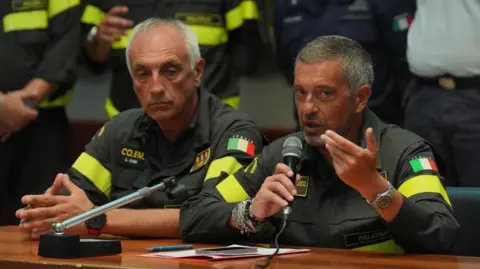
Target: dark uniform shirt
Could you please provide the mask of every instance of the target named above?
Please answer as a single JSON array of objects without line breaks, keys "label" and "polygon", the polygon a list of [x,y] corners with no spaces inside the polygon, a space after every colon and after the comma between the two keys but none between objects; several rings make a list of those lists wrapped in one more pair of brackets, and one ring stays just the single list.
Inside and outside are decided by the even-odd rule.
[{"label": "dark uniform shirt", "polygon": [[[218,99],[208,92],[199,89],[199,103],[194,121],[174,142],[168,141],[157,124],[140,109],[131,109],[120,114],[108,122],[98,132],[68,172],[73,182],[85,190],[90,200],[97,205],[122,197],[143,187],[156,184],[166,177],[175,176],[179,182],[187,187],[189,196],[197,193],[205,184],[214,186],[218,180],[226,177],[252,161],[254,155],[263,149],[263,138],[257,126],[242,112],[233,110],[230,106],[220,103]],[[165,193],[158,191],[147,198],[127,205],[128,208],[158,208],[179,206],[184,200],[180,199],[168,199]]]},{"label": "dark uniform shirt", "polygon": [[[137,24],[151,17],[168,18],[176,18],[187,24],[197,36],[202,57],[206,59],[206,67],[202,84],[205,89],[211,92],[224,101],[236,107],[239,100],[238,75],[251,72],[255,69],[260,38],[257,25],[258,13],[255,1],[250,0],[116,0],[105,0],[101,1],[95,1],[86,6],[82,19],[83,23],[89,25],[99,25],[105,13],[113,7],[121,5],[128,6],[129,10],[125,17]],[[120,41],[113,43],[110,58],[110,64],[113,69],[113,76],[110,95],[105,108],[110,117],[121,111],[135,107],[140,107],[132,87],[133,84],[127,68],[125,57],[125,50],[131,32],[130,28]],[[92,67],[100,66],[90,61]]]},{"label": "dark uniform shirt", "polygon": [[38,107],[49,107],[62,106],[68,103],[72,95],[71,90],[75,80],[75,69],[81,42],[81,35],[79,22],[82,10],[80,0],[72,1],[50,1],[46,0],[32,1],[18,1],[0,1],[0,15],[3,25],[0,35],[0,90],[6,92],[21,89],[33,78],[39,78],[57,85],[57,89],[49,99],[40,103]]},{"label": "dark uniform shirt", "polygon": [[[415,135],[395,126],[383,124],[371,111],[366,109],[362,133],[365,133],[366,127],[372,127],[379,147],[377,169],[405,198],[402,206],[396,218],[390,222],[384,222],[375,209],[366,202],[358,192],[339,179],[334,170],[317,150],[305,143],[300,170],[301,180],[297,182],[297,192],[288,224],[279,240],[280,244],[336,248],[357,249],[388,252],[443,252],[451,248],[455,238],[458,224],[452,215],[452,209],[434,164],[432,151],[427,143]],[[267,176],[272,175],[276,165],[282,161],[281,150],[286,137],[273,142],[248,166],[222,181],[213,189],[207,190],[185,202],[181,212],[181,238],[188,241],[216,241],[218,237],[234,240],[246,239],[239,232],[227,226],[228,220],[236,203],[255,196]],[[275,215],[268,220],[274,227],[279,228],[282,222],[282,215]],[[302,133],[295,133],[294,136],[304,139]],[[273,234],[261,231],[260,234]]]}]

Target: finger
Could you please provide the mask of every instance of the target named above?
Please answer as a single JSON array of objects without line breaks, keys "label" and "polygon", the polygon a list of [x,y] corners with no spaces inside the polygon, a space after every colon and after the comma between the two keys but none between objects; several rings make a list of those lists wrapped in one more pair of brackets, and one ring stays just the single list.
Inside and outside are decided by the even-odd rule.
[{"label": "finger", "polygon": [[350,155],[349,155],[342,150],[341,150],[333,143],[327,143],[326,142],[325,147],[328,151],[333,159],[345,160],[349,157],[353,157]]},{"label": "finger", "polygon": [[367,128],[365,135],[366,138],[367,148],[372,154],[376,155],[378,149],[376,141],[373,133],[373,129],[371,128]]},{"label": "finger", "polygon": [[133,26],[133,22],[132,21],[121,17],[115,16],[105,16],[105,17],[102,23],[104,25],[102,26],[110,27],[118,29],[123,30],[127,29]]},{"label": "finger", "polygon": [[287,177],[291,177],[293,176],[293,172],[287,165],[282,163],[278,163],[276,166],[275,170],[275,174],[283,174],[287,176]]},{"label": "finger", "polygon": [[281,184],[281,183],[277,181],[273,181],[268,183],[267,182],[266,188],[275,193],[284,199],[289,201],[293,201],[294,197],[293,196],[286,187]]},{"label": "finger", "polygon": [[21,226],[21,230],[33,231],[33,229],[51,229],[52,225],[56,223],[60,222],[64,220],[69,216],[65,214],[62,214],[55,217],[43,219],[32,220],[32,221]]},{"label": "finger", "polygon": [[287,175],[282,174],[278,174],[278,175],[271,176],[269,181],[275,182],[276,181],[283,185],[292,195],[295,195],[296,193],[296,189],[291,179],[286,176]]},{"label": "finger", "polygon": [[108,26],[105,26],[101,28],[100,33],[102,35],[115,38],[116,37],[120,37],[125,34],[125,32],[123,28],[120,28]]},{"label": "finger", "polygon": [[109,15],[116,15],[114,16],[126,15],[128,12],[128,7],[126,6],[114,6],[106,13]]},{"label": "finger", "polygon": [[48,190],[44,193],[47,195],[57,195],[60,191],[63,185],[62,180],[62,178],[63,174],[59,173],[55,178],[55,179],[51,187],[47,189]]},{"label": "finger", "polygon": [[72,182],[67,174],[64,174],[62,178],[62,182],[66,189],[72,194],[76,193],[80,191],[82,191],[79,187]]},{"label": "finger", "polygon": [[284,207],[288,205],[288,202],[280,197],[280,196],[270,190],[265,188],[262,192],[259,192],[259,198],[264,201],[266,201],[275,205],[279,207]]},{"label": "finger", "polygon": [[103,42],[107,44],[110,44],[116,41],[120,40],[120,37],[111,36],[104,34],[99,34],[98,39]]},{"label": "finger", "polygon": [[66,204],[62,204],[51,207],[43,207],[35,208],[27,210],[23,210],[19,212],[17,210],[18,214],[18,217],[25,219],[35,220],[36,219],[42,219],[54,217],[58,215],[63,214],[66,210]]},{"label": "finger", "polygon": [[325,135],[329,138],[336,144],[338,148],[344,151],[349,154],[354,155],[358,153],[358,152],[362,150],[362,148],[356,145],[347,139],[330,130],[325,131]]},{"label": "finger", "polygon": [[68,197],[66,196],[46,195],[27,195],[23,197],[22,198],[22,203],[26,204],[30,204],[36,207],[48,207],[53,206],[60,203],[64,203],[68,201]]},{"label": "finger", "polygon": [[54,233],[53,229],[49,228],[44,228],[46,229],[34,229],[35,231],[32,230],[31,234],[30,232],[30,239],[35,240],[41,239],[40,238],[41,236],[45,234],[49,234]]}]

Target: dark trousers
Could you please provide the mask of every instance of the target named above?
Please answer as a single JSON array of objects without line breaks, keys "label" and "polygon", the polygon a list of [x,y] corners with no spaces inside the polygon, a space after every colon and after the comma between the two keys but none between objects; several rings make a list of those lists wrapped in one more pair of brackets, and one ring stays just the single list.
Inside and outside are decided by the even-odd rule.
[{"label": "dark trousers", "polygon": [[460,90],[448,90],[434,86],[425,85],[414,79],[408,88],[405,116],[405,128],[414,132],[430,142],[437,154],[443,159],[447,186],[459,186],[480,187],[480,87]]},{"label": "dark trousers", "polygon": [[38,118],[22,130],[10,136],[4,143],[0,144],[0,225],[14,225],[20,222],[14,215],[16,210],[24,206],[21,202],[21,197],[27,194],[42,194],[52,184],[56,174],[66,172],[70,164],[70,138],[69,127],[66,113],[64,108],[54,108],[50,109],[40,109]]}]

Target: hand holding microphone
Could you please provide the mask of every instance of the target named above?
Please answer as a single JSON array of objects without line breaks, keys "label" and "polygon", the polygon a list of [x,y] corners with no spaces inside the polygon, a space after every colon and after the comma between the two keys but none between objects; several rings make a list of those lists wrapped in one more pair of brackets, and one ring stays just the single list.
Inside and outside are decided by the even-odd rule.
[{"label": "hand holding microphone", "polygon": [[274,175],[267,177],[252,202],[252,212],[255,217],[259,219],[265,219],[283,210],[285,214],[289,214],[291,210],[291,203],[294,199],[296,193],[295,182],[301,178],[297,173],[298,166],[302,153],[302,142],[296,137],[289,137],[284,142],[282,151],[283,163],[277,164]]}]

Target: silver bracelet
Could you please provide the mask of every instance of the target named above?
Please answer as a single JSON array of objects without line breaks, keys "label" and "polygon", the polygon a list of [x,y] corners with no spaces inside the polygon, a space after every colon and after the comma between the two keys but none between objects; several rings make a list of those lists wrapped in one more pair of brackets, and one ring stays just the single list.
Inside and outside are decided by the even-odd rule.
[{"label": "silver bracelet", "polygon": [[252,214],[250,214],[252,200],[248,199],[238,204],[233,210],[232,213],[232,217],[236,222],[241,234],[247,235],[258,232],[261,229],[263,222],[252,218]]}]

